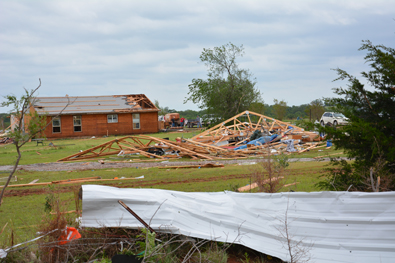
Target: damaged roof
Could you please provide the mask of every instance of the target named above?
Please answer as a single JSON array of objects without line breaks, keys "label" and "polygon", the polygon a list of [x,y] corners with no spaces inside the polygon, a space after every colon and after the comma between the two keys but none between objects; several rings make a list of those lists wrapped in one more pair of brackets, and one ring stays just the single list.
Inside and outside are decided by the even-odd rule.
[{"label": "damaged roof", "polygon": [[160,110],[143,94],[134,94],[132,95],[118,95],[96,96],[82,96],[74,97],[70,96],[60,97],[36,97],[33,104],[34,109],[38,112],[39,115],[57,115],[62,111],[61,115],[76,114],[86,114],[109,113],[121,113],[144,112],[156,112]]}]

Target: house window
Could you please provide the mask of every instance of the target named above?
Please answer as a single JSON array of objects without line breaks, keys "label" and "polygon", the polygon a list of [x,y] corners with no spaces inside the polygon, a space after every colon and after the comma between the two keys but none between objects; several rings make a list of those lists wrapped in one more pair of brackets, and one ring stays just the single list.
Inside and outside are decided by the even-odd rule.
[{"label": "house window", "polygon": [[52,123],[53,133],[60,133],[61,131],[61,121],[60,117],[53,117],[52,119]]},{"label": "house window", "polygon": [[80,116],[73,116],[73,122],[74,128],[74,132],[81,132],[82,130],[82,120],[81,122],[82,117]]},{"label": "house window", "polygon": [[111,115],[107,115],[107,122],[110,123],[118,123],[118,116],[117,114],[113,114]]},{"label": "house window", "polygon": [[138,114],[133,114],[133,129],[140,129],[140,114],[136,113]]}]

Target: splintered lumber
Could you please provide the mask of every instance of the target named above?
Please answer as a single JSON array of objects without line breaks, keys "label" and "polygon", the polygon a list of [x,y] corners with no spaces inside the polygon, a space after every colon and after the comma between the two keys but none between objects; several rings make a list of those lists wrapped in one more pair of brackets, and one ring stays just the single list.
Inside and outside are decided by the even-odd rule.
[{"label": "splintered lumber", "polygon": [[[194,152],[184,148],[178,146],[169,141],[166,141],[166,145],[171,145],[171,147],[176,149],[179,150],[181,151],[179,152],[186,152],[192,155],[195,155],[205,159],[212,159],[214,158],[205,155]],[[165,142],[165,140],[158,140],[157,138],[148,136],[142,136],[144,135],[140,136],[144,138],[144,137],[149,138],[151,139],[160,141]]]},{"label": "splintered lumber", "polygon": [[[89,159],[106,156],[111,155],[116,155],[120,153],[125,149],[130,150],[133,152],[137,152],[149,158],[151,157],[164,159],[156,155],[151,154],[138,148],[133,146],[132,142],[124,143],[128,145],[127,146],[120,144],[127,139],[135,139],[129,136],[118,139],[112,140],[108,142],[80,152],[58,160],[59,161],[73,161],[85,159]],[[136,145],[139,145],[141,148],[146,146],[146,145],[138,141]]]},{"label": "splintered lumber", "polygon": [[[69,184],[80,183],[91,182],[110,181],[118,181],[129,180],[133,180],[142,179],[140,178],[124,178],[104,179],[92,179],[80,178],[78,179],[74,179],[57,181],[47,182],[31,184],[20,184],[8,185],[7,188],[12,187],[24,187],[39,186],[43,185],[62,184]],[[0,188],[3,188],[5,186],[0,186]]]},{"label": "splintered lumber", "polygon": [[[318,135],[312,132],[306,132],[301,128],[291,124],[274,119],[264,115],[248,111],[245,111],[197,135],[190,139],[183,140],[182,142],[175,142],[145,135],[128,136],[112,140],[108,142],[74,154],[58,160],[59,162],[78,161],[82,160],[102,158],[107,156],[114,155],[138,154],[152,160],[158,159],[160,160],[186,157],[194,159],[203,159],[207,160],[228,159],[247,158],[254,155],[266,155],[265,149],[274,147],[278,148],[282,148],[280,140],[287,134],[300,136],[304,135],[312,137]],[[239,145],[247,140],[256,131],[263,129],[270,131],[275,131],[279,136],[273,140],[262,145],[249,147],[245,149],[235,151],[230,147],[226,148],[226,146]],[[312,145],[311,147],[298,152],[302,152],[315,147],[318,145]],[[217,146],[218,142],[225,145]]]},{"label": "splintered lumber", "polygon": [[129,147],[125,146],[124,148],[136,151],[140,153],[142,155],[149,158],[151,157],[164,159],[164,157],[149,153],[138,149],[134,147]]},{"label": "splintered lumber", "polygon": [[[171,158],[178,158],[178,156],[168,155],[157,155],[147,151],[151,148],[155,150],[171,151],[175,152],[180,156],[187,156],[191,158],[199,157],[205,159],[211,160],[215,158],[210,155],[210,151],[201,146],[196,145],[199,149],[192,150],[188,149],[189,146],[150,136],[141,135],[137,136],[129,136],[113,140],[108,142],[91,148],[58,160],[59,162],[72,161],[102,157],[112,155],[116,155],[126,151],[133,153],[138,153],[148,158],[156,158],[160,159]],[[148,141],[147,143],[143,143],[143,141]]]},{"label": "splintered lumber", "polygon": [[102,178],[99,176],[95,176],[97,177],[91,177],[81,178],[69,179],[54,181],[52,181],[53,184],[57,184],[67,182],[78,181],[85,180],[100,179]]},{"label": "splintered lumber", "polygon": [[[249,111],[245,111],[205,131],[204,132],[193,137],[192,140],[197,141],[201,141],[210,138],[218,138],[219,134],[223,135],[227,135],[235,137],[240,136],[245,136],[251,134],[258,129],[264,128],[267,130],[278,129],[284,132],[291,128],[293,132],[304,132],[304,129],[294,125],[284,122],[275,119],[264,115]],[[258,122],[254,123],[251,119],[252,116],[256,116],[258,118]],[[241,120],[242,117],[248,118],[248,120]]]},{"label": "splintered lumber", "polygon": [[[101,152],[105,149],[109,149],[107,148],[110,144],[110,146],[115,142],[119,140],[117,139],[116,139],[103,144],[102,144],[86,150],[69,156],[61,159],[57,161],[65,161],[73,159],[74,160],[86,159],[103,156],[106,155]],[[100,154],[95,152],[95,151],[99,149],[100,149]],[[109,155],[115,154],[115,152],[114,150],[114,153],[108,154]],[[119,151],[116,154],[117,154],[121,151]]]},{"label": "splintered lumber", "polygon": [[317,145],[314,149],[325,147],[327,146],[325,145]]},{"label": "splintered lumber", "polygon": [[298,153],[302,153],[307,151],[311,149],[321,148],[322,147],[326,147],[326,145],[312,144],[314,145],[308,146],[310,147],[303,149],[305,150],[298,151]]},{"label": "splintered lumber", "polygon": [[157,167],[160,169],[171,169],[194,168],[213,168],[224,167],[224,165],[222,164],[215,164],[207,163],[209,164],[201,165],[195,165],[179,166],[171,166]]},{"label": "splintered lumber", "polygon": [[[275,142],[273,143],[266,143],[261,145],[255,146],[255,145],[252,147],[248,148],[249,150],[260,149],[268,148],[273,147],[277,145],[281,145],[283,143],[281,142]],[[243,151],[241,150],[237,150],[237,152],[239,151]]]},{"label": "splintered lumber", "polygon": [[316,145],[312,145],[314,146],[311,146],[300,151],[297,153],[302,153],[314,148],[316,148]]},{"label": "splintered lumber", "polygon": [[[171,144],[173,144],[183,148],[185,148],[192,151],[203,154],[210,154],[218,152],[212,147],[204,147],[204,146],[199,144],[192,141],[188,141],[190,142],[171,142]],[[207,146],[209,146],[208,144]]]},{"label": "splintered lumber", "polygon": [[[14,187],[22,187],[29,186],[29,187],[33,186],[48,185],[52,184],[52,182],[43,182],[45,183],[40,183],[28,184],[30,183],[26,184],[18,184],[8,185],[7,188]],[[5,186],[0,186],[0,188],[2,188]]]},{"label": "splintered lumber", "polygon": [[227,150],[226,149],[213,145],[208,144],[196,141],[190,140],[191,139],[186,139],[186,141],[190,143],[199,145],[206,148],[206,146],[209,150],[210,149],[214,151],[215,150],[223,152]]}]

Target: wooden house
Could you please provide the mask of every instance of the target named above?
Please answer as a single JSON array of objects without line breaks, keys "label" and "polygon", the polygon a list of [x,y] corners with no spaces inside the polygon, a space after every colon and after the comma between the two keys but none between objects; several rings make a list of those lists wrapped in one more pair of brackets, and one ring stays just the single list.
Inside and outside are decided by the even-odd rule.
[{"label": "wooden house", "polygon": [[47,138],[59,138],[88,136],[121,135],[149,133],[154,133],[158,132],[158,113],[159,109],[143,94],[137,94],[135,95],[110,95],[106,96],[54,97],[36,97],[30,110],[35,111],[40,115],[45,115],[49,124],[44,132]]}]

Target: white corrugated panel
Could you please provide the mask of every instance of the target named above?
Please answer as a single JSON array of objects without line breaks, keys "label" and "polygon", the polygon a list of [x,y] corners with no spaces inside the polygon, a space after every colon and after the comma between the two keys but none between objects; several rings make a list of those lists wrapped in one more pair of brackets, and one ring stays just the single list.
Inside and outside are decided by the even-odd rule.
[{"label": "white corrugated panel", "polygon": [[280,229],[284,228],[283,220],[287,211],[288,227],[293,241],[302,241],[302,247],[311,247],[310,252],[313,262],[395,262],[395,192],[372,193],[352,192],[315,192],[311,193],[301,192],[268,194],[262,193],[244,193],[224,192],[210,193],[166,191],[168,190],[119,188],[93,185],[83,185],[83,204],[82,227],[116,227],[139,228],[143,225],[138,221],[119,204],[120,199],[147,223],[151,221],[151,228],[198,238],[237,243],[284,260],[289,260],[289,255],[284,246],[285,239],[281,239]]}]

